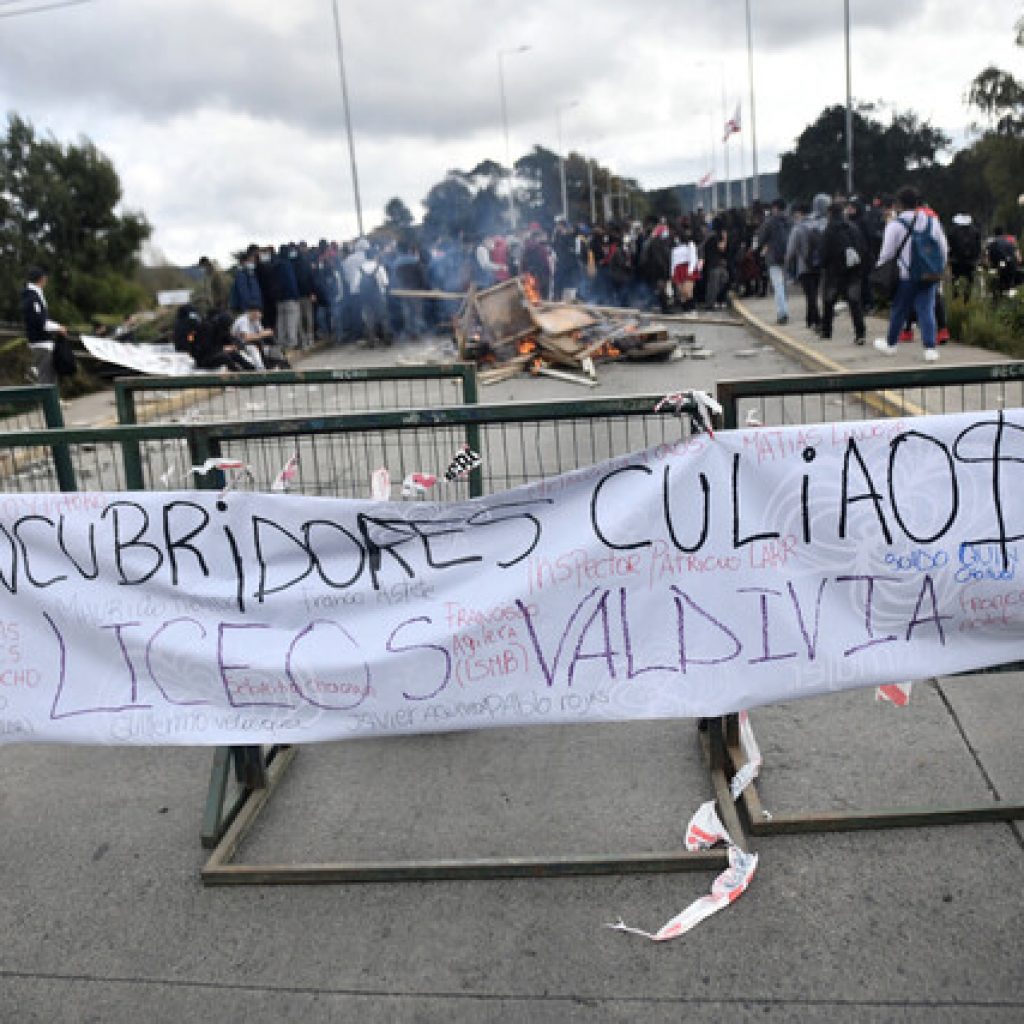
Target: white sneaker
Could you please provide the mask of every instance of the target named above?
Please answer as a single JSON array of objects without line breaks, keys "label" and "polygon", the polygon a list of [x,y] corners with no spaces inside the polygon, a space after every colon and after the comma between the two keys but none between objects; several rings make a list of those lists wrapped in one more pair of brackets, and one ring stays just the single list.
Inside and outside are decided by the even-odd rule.
[{"label": "white sneaker", "polygon": [[873,343],[875,349],[887,356],[895,356],[897,353],[897,346],[890,346],[885,338],[876,338]]},{"label": "white sneaker", "polygon": [[924,349],[924,360],[927,362],[934,362],[940,360],[940,354],[937,348],[932,347]]}]

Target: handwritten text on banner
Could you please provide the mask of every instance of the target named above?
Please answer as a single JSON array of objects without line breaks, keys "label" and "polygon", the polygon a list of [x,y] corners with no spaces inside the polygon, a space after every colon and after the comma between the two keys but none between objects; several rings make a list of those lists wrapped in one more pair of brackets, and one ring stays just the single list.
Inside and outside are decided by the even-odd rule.
[{"label": "handwritten text on banner", "polygon": [[245,493],[0,495],[0,741],[187,744],[299,742],[503,725],[709,715],[818,693],[949,673],[1017,660],[1024,656],[1024,583],[1018,562],[1024,530],[1024,413],[1017,411],[724,433],[663,446],[499,495],[452,505],[376,503]]}]

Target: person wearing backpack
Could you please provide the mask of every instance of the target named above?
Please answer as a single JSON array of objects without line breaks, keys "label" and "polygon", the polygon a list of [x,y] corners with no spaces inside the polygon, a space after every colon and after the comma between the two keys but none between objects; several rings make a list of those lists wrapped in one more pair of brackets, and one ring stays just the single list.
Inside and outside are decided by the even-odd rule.
[{"label": "person wearing backpack", "polygon": [[925,361],[939,360],[936,338],[937,331],[935,313],[936,292],[948,257],[948,243],[937,216],[924,206],[919,192],[911,187],[905,187],[898,192],[896,203],[897,214],[887,225],[877,265],[896,258],[899,281],[892,303],[887,337],[875,339],[874,348],[886,355],[896,355],[899,335],[912,311],[916,312],[918,323],[921,329]]},{"label": "person wearing backpack", "polygon": [[847,303],[853,322],[855,334],[854,340],[857,345],[864,345],[866,330],[861,299],[862,268],[867,259],[867,244],[858,228],[845,217],[845,204],[836,202],[829,209],[829,220],[822,237],[822,323],[821,338],[826,339],[831,337],[836,302],[841,298]]},{"label": "person wearing backpack", "polygon": [[811,214],[806,216],[807,207],[800,208],[805,215],[800,218],[790,234],[786,255],[786,266],[790,269],[791,275],[799,281],[805,296],[805,324],[809,329],[820,330],[821,318],[818,301],[821,273],[821,238],[826,225],[826,216],[831,200],[827,194],[820,193],[814,196]]}]

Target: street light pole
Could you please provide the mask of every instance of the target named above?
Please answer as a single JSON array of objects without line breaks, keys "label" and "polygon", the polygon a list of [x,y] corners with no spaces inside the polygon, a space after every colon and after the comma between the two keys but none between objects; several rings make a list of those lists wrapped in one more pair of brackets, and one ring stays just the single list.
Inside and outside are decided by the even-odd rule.
[{"label": "street light pole", "polygon": [[847,176],[847,196],[854,195],[854,151],[852,105],[851,68],[850,29],[850,11],[849,0],[844,0],[844,20],[846,79],[846,124]]},{"label": "street light pole", "polygon": [[504,56],[527,52],[531,48],[528,44],[510,49],[500,49],[497,54],[498,60],[499,79],[501,110],[506,156],[506,161],[508,165],[509,205],[509,230],[514,232],[516,225],[514,195],[514,170],[512,166],[509,138],[508,116],[504,72]]},{"label": "street light pole", "polygon": [[755,96],[753,50],[751,20],[751,9],[750,0],[746,0],[746,25],[748,56],[748,70],[750,101],[750,114],[752,157],[752,200],[757,201],[760,197],[758,168]]},{"label": "street light pole", "polygon": [[562,138],[562,120],[561,115],[563,110],[568,110],[578,106],[578,101],[574,100],[567,103],[556,105],[557,141],[559,156],[562,214],[563,219],[568,221],[568,212],[567,189],[565,161]]},{"label": "street light pole", "polygon": [[341,30],[337,0],[332,0],[340,83],[347,135],[351,169],[351,173],[359,236],[362,237],[364,233],[359,183],[350,109],[345,71]]}]

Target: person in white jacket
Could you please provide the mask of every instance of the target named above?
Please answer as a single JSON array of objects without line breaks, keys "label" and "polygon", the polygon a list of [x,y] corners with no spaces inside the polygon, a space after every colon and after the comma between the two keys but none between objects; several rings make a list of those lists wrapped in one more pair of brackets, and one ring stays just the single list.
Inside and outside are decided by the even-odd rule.
[{"label": "person in white jacket", "polygon": [[874,348],[886,355],[896,355],[899,336],[912,311],[916,313],[922,336],[925,360],[930,362],[940,359],[936,343],[937,327],[935,315],[937,280],[915,280],[912,273],[914,241],[913,232],[922,232],[937,245],[944,265],[948,257],[948,244],[937,215],[925,205],[919,192],[911,187],[904,187],[897,195],[896,204],[897,214],[886,226],[878,262],[878,266],[893,258],[897,258],[899,282],[892,304],[887,337],[875,339]]}]

